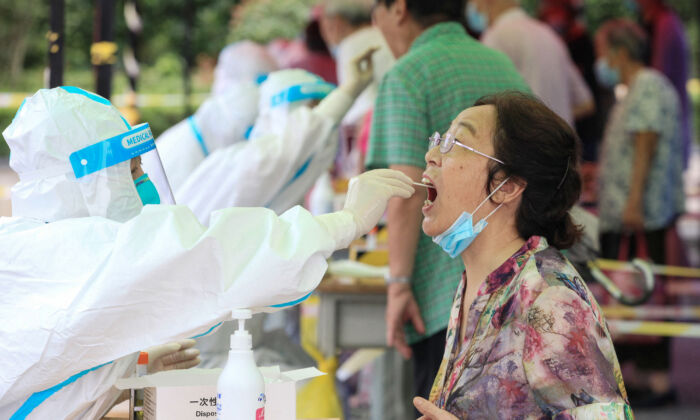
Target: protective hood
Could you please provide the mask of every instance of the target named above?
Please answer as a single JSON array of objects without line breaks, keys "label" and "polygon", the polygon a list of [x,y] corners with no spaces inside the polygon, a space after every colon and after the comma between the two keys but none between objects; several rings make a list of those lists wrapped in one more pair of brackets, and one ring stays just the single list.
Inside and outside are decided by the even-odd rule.
[{"label": "protective hood", "polygon": [[177,191],[200,163],[208,156],[217,150],[237,143],[244,140],[249,134],[258,112],[258,104],[259,88],[257,84],[250,82],[235,82],[224,93],[209,97],[197,110],[195,114],[171,127],[159,136],[157,140],[157,145],[164,169],[173,191]]},{"label": "protective hood", "polygon": [[214,80],[212,88],[212,93],[216,95],[223,93],[233,84],[239,82],[256,82],[260,77],[277,70],[277,65],[274,59],[263,46],[251,41],[240,41],[227,46],[220,52],[214,74]]},{"label": "protective hood", "polygon": [[20,181],[12,187],[11,194],[13,216],[33,217],[48,222],[74,217],[101,216],[117,221],[126,221],[140,212],[142,205],[131,175],[129,160],[86,175],[77,180],[69,160],[71,153],[131,129],[129,124],[109,101],[97,95],[75,87],[60,87],[52,89],[42,89],[24,101],[9,127],[4,130],[3,135],[10,148],[10,166],[19,175]]},{"label": "protective hood", "polygon": [[258,110],[259,86],[253,82],[246,81],[233,83],[224,91],[220,95],[216,95],[209,98],[198,108],[194,115],[194,119],[210,153],[220,148],[227,146],[243,139],[255,120]]},{"label": "protective hood", "polygon": [[312,100],[321,100],[331,92],[336,86],[326,82],[319,76],[301,69],[289,69],[271,73],[260,87],[259,113],[251,133],[251,139],[268,134],[281,135],[286,126],[287,117],[298,108],[309,105]]}]

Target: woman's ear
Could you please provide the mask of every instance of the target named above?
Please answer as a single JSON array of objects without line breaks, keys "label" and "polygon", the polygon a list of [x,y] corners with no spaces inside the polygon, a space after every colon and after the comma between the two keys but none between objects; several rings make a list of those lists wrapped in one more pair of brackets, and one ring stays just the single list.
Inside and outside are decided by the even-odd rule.
[{"label": "woman's ear", "polygon": [[406,0],[397,0],[392,4],[391,9],[397,22],[402,23],[405,21],[408,16],[407,13],[407,9]]},{"label": "woman's ear", "polygon": [[[527,186],[527,182],[521,178],[515,177],[509,177],[507,180],[493,196],[492,200],[499,204],[506,204],[519,199]],[[501,177],[497,177],[492,182],[492,191],[496,189],[500,184],[504,182],[505,178]]]}]

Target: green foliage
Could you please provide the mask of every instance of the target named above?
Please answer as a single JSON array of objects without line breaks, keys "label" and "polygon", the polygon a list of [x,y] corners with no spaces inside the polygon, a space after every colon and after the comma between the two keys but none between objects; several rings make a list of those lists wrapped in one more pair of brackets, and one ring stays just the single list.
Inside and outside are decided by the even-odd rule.
[{"label": "green foliage", "polygon": [[152,130],[154,136],[157,137],[165,131],[183,119],[184,111],[185,111],[184,107],[171,107],[165,108],[149,107],[140,109],[141,115],[141,121],[148,122]]},{"label": "green foliage", "polygon": [[586,0],[584,10],[585,18],[590,33],[592,34],[606,21],[612,19],[624,17],[631,18],[636,18],[635,12],[626,6],[625,2],[618,0]]},{"label": "green foliage", "polygon": [[[0,108],[0,130],[4,130],[11,122],[16,112],[16,109]],[[9,148],[4,138],[5,137],[0,136],[0,156],[9,156]]]},{"label": "green foliage", "polygon": [[[635,0],[624,1],[622,0],[583,0],[583,6],[584,18],[591,33],[594,33],[600,25],[609,19],[625,17],[637,20],[639,17]],[[700,2],[693,0],[666,0],[667,4],[673,8],[686,25],[694,21],[697,22],[698,10],[700,6]],[[521,0],[521,6],[531,14],[535,15],[542,1],[543,0]]]},{"label": "green foliage", "polygon": [[[167,74],[163,74],[157,66],[143,67],[139,81],[139,91],[143,93],[159,93],[166,94],[183,92],[183,80],[180,72],[172,73],[172,62]],[[43,87],[43,68],[25,69],[20,76],[12,83],[6,80],[0,80],[0,92],[19,92],[32,93]],[[91,69],[85,68],[64,73],[64,85],[76,86],[93,91],[94,87],[94,77]],[[114,74],[112,91],[116,94],[126,92],[128,88],[128,80],[124,72],[117,66]],[[205,81],[199,78],[195,72],[192,78],[192,93],[208,93],[211,86]]]},{"label": "green foliage", "polygon": [[[152,0],[146,1],[140,0],[139,4],[142,17],[144,21],[144,29],[141,36],[144,41],[140,59],[147,64],[154,64],[161,54],[168,52],[182,55],[183,44],[185,33],[186,0]],[[229,30],[230,10],[238,2],[234,0],[190,0],[195,10],[193,22],[192,41],[192,51],[196,54],[206,54],[212,56],[216,56],[222,47],[226,45],[226,40]]]},{"label": "green foliage", "polygon": [[309,19],[311,6],[320,0],[258,0],[243,3],[237,11],[229,41],[233,42],[245,39],[249,39],[261,43],[266,43],[277,38],[293,39],[300,34]]},{"label": "green foliage", "polygon": [[155,70],[160,74],[166,77],[169,76],[176,76],[181,74],[182,70],[182,65],[183,59],[178,55],[169,51],[164,54],[160,55],[155,63]]},{"label": "green foliage", "polygon": [[[0,80],[9,78],[9,63],[16,45],[24,48],[22,68],[46,67],[48,43],[45,36],[49,29],[49,3],[41,0],[22,0],[21,7],[16,0],[0,0],[0,42],[9,47],[0,49]],[[169,53],[181,55],[185,33],[185,10],[186,0],[139,0],[138,4],[144,27],[141,35],[140,60],[146,65],[153,65],[162,54]],[[203,53],[214,57],[226,43],[231,8],[238,2],[234,0],[190,0],[194,8],[192,39],[192,50],[195,55]],[[89,68],[94,16],[94,1],[76,0],[65,0],[65,58],[66,72],[77,69]],[[115,41],[119,47],[119,59],[127,44],[128,36],[123,12],[124,0],[115,0]]]}]

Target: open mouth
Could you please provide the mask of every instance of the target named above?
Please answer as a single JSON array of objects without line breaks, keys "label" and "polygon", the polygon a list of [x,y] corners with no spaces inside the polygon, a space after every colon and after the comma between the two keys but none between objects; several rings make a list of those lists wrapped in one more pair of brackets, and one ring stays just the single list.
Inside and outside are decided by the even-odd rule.
[{"label": "open mouth", "polygon": [[430,187],[428,188],[427,189],[427,198],[425,202],[424,203],[424,207],[427,207],[432,206],[436,199],[438,195],[437,191],[433,184],[431,180],[425,177],[423,177],[421,181],[421,182],[426,185]]}]

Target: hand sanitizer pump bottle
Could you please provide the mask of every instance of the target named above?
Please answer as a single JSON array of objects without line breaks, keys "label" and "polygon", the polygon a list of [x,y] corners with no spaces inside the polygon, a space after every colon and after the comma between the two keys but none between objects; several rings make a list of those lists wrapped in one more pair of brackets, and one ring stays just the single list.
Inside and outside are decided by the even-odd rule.
[{"label": "hand sanitizer pump bottle", "polygon": [[264,379],[255,363],[252,347],[252,336],[244,329],[244,321],[252,317],[251,311],[247,309],[237,309],[232,311],[232,318],[238,321],[238,328],[230,338],[230,349],[228,361],[221,373],[217,385],[217,420],[264,420],[265,390]]}]

